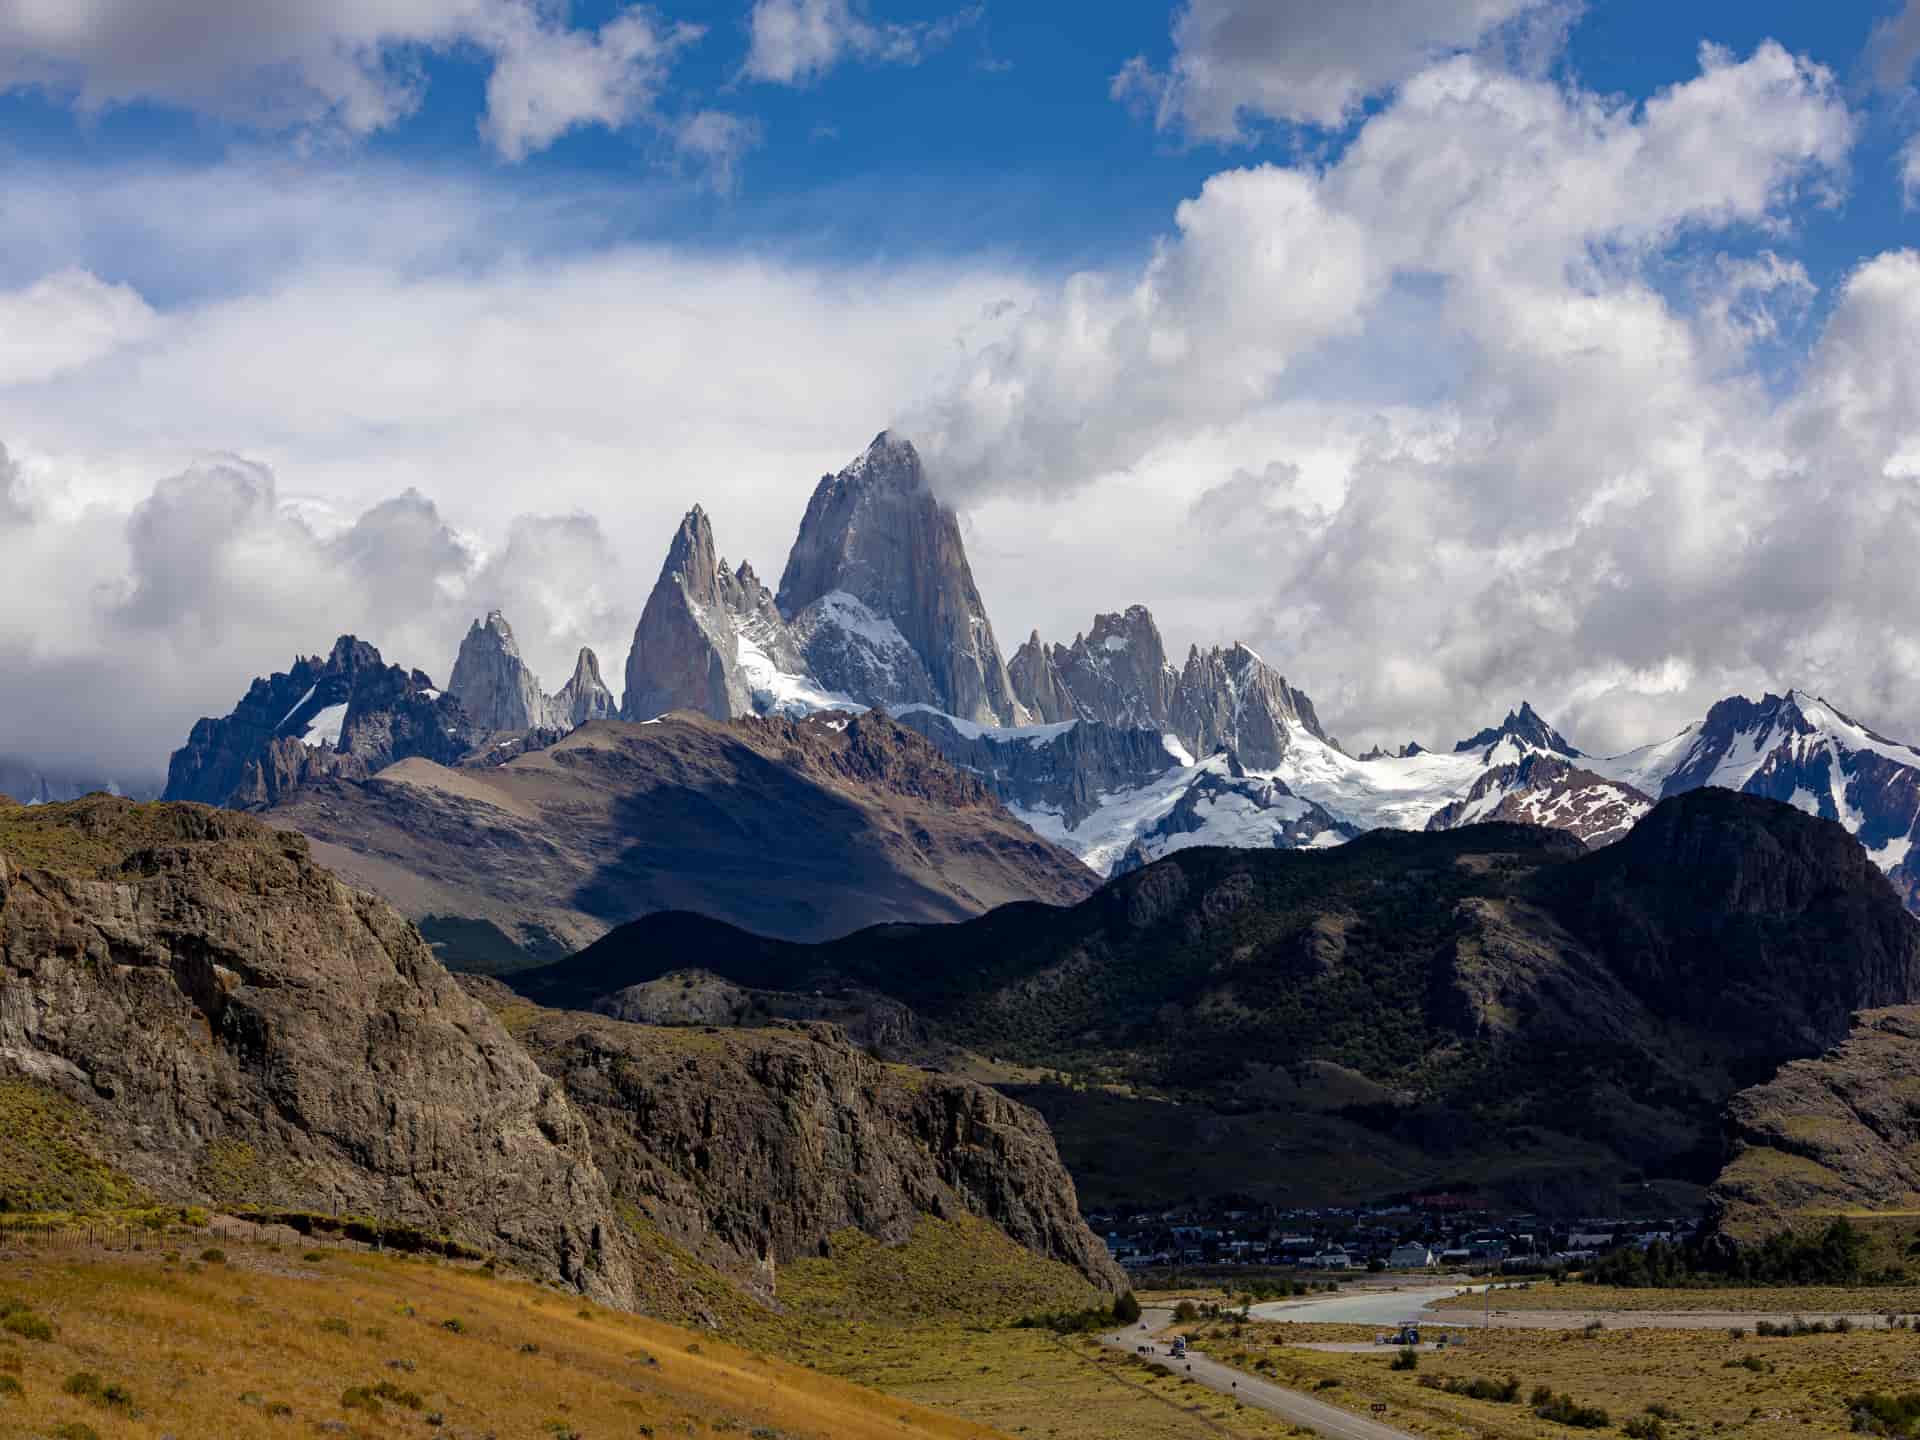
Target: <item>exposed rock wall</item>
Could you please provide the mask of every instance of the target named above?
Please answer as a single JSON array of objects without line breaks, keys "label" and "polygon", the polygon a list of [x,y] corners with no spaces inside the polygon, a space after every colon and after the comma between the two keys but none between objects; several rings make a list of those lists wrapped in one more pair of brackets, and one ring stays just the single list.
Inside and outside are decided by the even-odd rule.
[{"label": "exposed rock wall", "polygon": [[632,1205],[695,1254],[776,1289],[779,1264],[816,1253],[831,1234],[851,1226],[891,1242],[906,1240],[918,1215],[984,1217],[1035,1253],[1064,1262],[1110,1293],[1126,1285],[1103,1246],[1080,1221],[1074,1190],[1045,1124],[1034,1111],[982,1085],[874,1061],[830,1024],[797,1024],[757,1030],[659,1030],[576,1013],[551,1012],[522,1029],[519,1036],[587,1118],[598,1157],[620,1202]]},{"label": "exposed rock wall", "polygon": [[1920,1007],[1900,1006],[1860,1013],[1848,1037],[1825,1055],[1783,1066],[1770,1082],[1739,1093],[1729,1105],[1730,1160],[1712,1192],[1727,1224],[1736,1231],[1771,1234],[1805,1211],[1832,1213],[1879,1209],[1913,1209],[1920,1196]]},{"label": "exposed rock wall", "polygon": [[520,653],[512,629],[500,611],[494,609],[483,622],[475,620],[462,643],[449,680],[448,690],[460,699],[474,725],[484,731],[516,731],[556,727],[555,709]]},{"label": "exposed rock wall", "polygon": [[183,806],[141,810],[123,801],[89,800],[66,820],[97,849],[126,852],[91,874],[22,869],[0,854],[0,1072],[44,1082],[86,1106],[111,1150],[110,1160],[159,1197],[379,1217],[450,1235],[614,1303],[631,1299],[607,1190],[579,1115],[490,1014],[457,987],[413,928],[381,902],[346,887],[309,861],[306,841],[239,815]]}]

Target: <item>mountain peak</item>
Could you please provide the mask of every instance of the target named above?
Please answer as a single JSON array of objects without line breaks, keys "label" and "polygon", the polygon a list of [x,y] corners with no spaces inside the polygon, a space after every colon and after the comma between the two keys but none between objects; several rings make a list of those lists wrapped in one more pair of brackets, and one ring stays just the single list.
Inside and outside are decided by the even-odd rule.
[{"label": "mountain peak", "polygon": [[1454,753],[1488,749],[1505,739],[1513,739],[1524,747],[1548,751],[1571,758],[1580,758],[1582,754],[1556,730],[1534,711],[1529,702],[1524,701],[1518,710],[1510,710],[1501,725],[1486,729],[1454,745]]},{"label": "mountain peak", "polygon": [[517,731],[547,727],[552,721],[551,709],[535,675],[522,659],[511,627],[498,609],[489,611],[484,623],[475,620],[460,648],[448,684],[448,692],[459,699],[478,728],[490,731]]},{"label": "mountain peak", "polygon": [[581,647],[572,676],[553,699],[552,707],[557,717],[575,729],[591,720],[616,718],[619,710],[610,691],[603,681],[597,656],[591,648]]}]

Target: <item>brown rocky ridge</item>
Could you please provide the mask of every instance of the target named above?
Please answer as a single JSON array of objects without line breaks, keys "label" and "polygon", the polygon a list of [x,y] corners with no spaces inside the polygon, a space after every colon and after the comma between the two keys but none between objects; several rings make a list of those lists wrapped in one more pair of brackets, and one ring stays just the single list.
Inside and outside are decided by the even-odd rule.
[{"label": "brown rocky ridge", "polygon": [[564,954],[643,914],[680,909],[700,911],[761,933],[816,940],[887,921],[941,921],[965,918],[1017,899],[1070,904],[1098,883],[1084,867],[1013,819],[978,780],[943,760],[925,740],[879,714],[719,722],[683,711],[656,723],[597,722],[500,766],[451,767],[410,760],[368,780],[309,787],[268,818],[312,837],[322,862],[416,918],[458,916],[486,923],[531,956]]},{"label": "brown rocky ridge", "polygon": [[0,1085],[25,1088],[77,1116],[76,1141],[153,1201],[362,1216],[440,1236],[613,1303],[634,1304],[664,1236],[768,1291],[780,1260],[812,1252],[846,1224],[895,1240],[919,1213],[982,1217],[1103,1288],[1119,1284],[1103,1250],[1078,1221],[1073,1192],[1042,1123],[1027,1109],[963,1081],[885,1066],[856,1051],[833,1026],[709,1036],[512,1006],[507,1027],[447,974],[413,926],[313,863],[305,840],[245,816],[186,805],[142,806],[102,797],[40,809],[8,808],[0,825]]}]

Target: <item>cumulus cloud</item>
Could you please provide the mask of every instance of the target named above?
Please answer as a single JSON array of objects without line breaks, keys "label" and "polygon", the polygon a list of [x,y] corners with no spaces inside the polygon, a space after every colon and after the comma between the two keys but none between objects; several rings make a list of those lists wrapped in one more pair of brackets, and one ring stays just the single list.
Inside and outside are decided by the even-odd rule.
[{"label": "cumulus cloud", "polygon": [[870,63],[915,65],[980,19],[984,7],[974,6],[934,21],[908,24],[877,22],[869,18],[862,0],[756,0],[749,21],[751,44],[743,72],[754,80],[792,86],[808,85],[849,57]]},{"label": "cumulus cloud", "polygon": [[157,317],[138,293],[126,286],[106,283],[84,270],[68,268],[45,276],[23,289],[0,293],[0,386],[27,384],[80,368],[152,333]]},{"label": "cumulus cloud", "polygon": [[[1856,127],[1829,74],[1769,44],[1742,58],[1706,49],[1696,75],[1638,106],[1518,72],[1482,54],[1449,56],[1406,76],[1332,163],[1231,169],[1197,189],[1145,264],[1064,277],[997,265],[840,268],[629,247],[579,254],[560,219],[491,193],[362,181],[359,203],[383,222],[370,242],[325,228],[327,177],[288,190],[244,173],[142,191],[156,248],[247,257],[269,247],[238,218],[260,207],[319,222],[243,295],[174,303],[152,334],[36,382],[0,386],[0,430],[32,484],[32,519],[0,524],[0,573],[20,577],[19,599],[0,611],[0,752],[27,740],[159,756],[195,714],[226,709],[249,676],[358,627],[394,658],[443,675],[467,618],[506,608],[549,686],[563,679],[584,636],[614,675],[676,519],[697,499],[713,513],[724,553],[776,573],[811,487],[890,420],[922,442],[937,480],[967,511],[969,556],[1000,633],[1070,637],[1095,609],[1150,603],[1174,647],[1244,638],[1285,669],[1349,743],[1451,742],[1526,697],[1593,750],[1672,732],[1726,692],[1805,683],[1891,733],[1920,739],[1920,647],[1888,620],[1920,604],[1920,511],[1920,255],[1869,256],[1827,297],[1795,257],[1798,218],[1835,195]],[[10,245],[6,263],[76,245],[97,277],[120,275],[89,246],[134,208],[118,189],[52,206],[63,230]],[[1809,347],[1772,370],[1766,352],[1791,335]],[[216,444],[251,459],[186,461]]]},{"label": "cumulus cloud", "polygon": [[625,7],[597,31],[567,26],[562,8],[536,0],[355,0],[321,5],[299,0],[30,0],[0,8],[0,91],[31,87],[66,97],[88,112],[145,99],[180,106],[253,129],[358,138],[391,127],[418,110],[425,89],[420,59],[429,52],[476,50],[492,63],[482,131],[503,158],[517,161],[580,126],[620,127],[651,118],[675,55],[703,33],[699,26],[667,23],[646,7]]},{"label": "cumulus cloud", "polygon": [[93,507],[67,514],[0,516],[0,557],[34,585],[0,620],[0,687],[9,698],[0,719],[0,754],[28,755],[44,766],[133,783],[154,775],[200,713],[224,713],[243,694],[251,675],[286,669],[298,655],[324,652],[339,633],[355,633],[379,646],[390,662],[424,669],[444,681],[468,623],[489,608],[505,608],[549,689],[564,684],[580,645],[596,646],[614,674],[625,654],[620,630],[631,625],[618,557],[592,517],[521,515],[509,523],[505,545],[488,555],[452,529],[431,500],[411,491],[373,505],[332,533],[323,533],[281,490],[274,472],[256,461],[222,454],[159,481],[128,513]]},{"label": "cumulus cloud", "polygon": [[1393,89],[1438,56],[1475,47],[1495,31],[1529,14],[1566,8],[1544,0],[1353,0],[1331,6],[1312,0],[1189,0],[1176,11],[1173,26],[1174,55],[1167,71],[1156,70],[1144,56],[1135,57],[1113,78],[1112,97],[1147,110],[1161,130],[1179,129],[1196,139],[1242,144],[1252,138],[1246,122],[1253,117],[1332,127],[1348,122],[1367,98]]}]

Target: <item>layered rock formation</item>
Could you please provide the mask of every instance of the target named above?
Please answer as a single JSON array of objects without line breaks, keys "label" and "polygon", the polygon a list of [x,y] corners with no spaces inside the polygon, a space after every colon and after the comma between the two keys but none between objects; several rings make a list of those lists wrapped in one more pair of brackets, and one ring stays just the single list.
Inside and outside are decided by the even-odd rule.
[{"label": "layered rock formation", "polygon": [[872,704],[926,703],[970,722],[1007,725],[1017,718],[1010,680],[966,557],[957,515],[932,494],[917,452],[905,439],[883,431],[861,457],[834,476],[823,477],[810,501],[779,587],[778,605],[800,640],[809,671],[822,686]]},{"label": "layered rock formation", "polygon": [[615,1304],[632,1298],[606,1185],[594,1164],[588,1132],[563,1095],[483,1008],[460,991],[413,928],[380,901],[348,889],[311,862],[306,841],[243,816],[185,806],[145,807],[99,798],[34,814],[39,848],[68,856],[62,873],[23,868],[0,848],[0,1073],[42,1084],[86,1108],[112,1162],[157,1198],[368,1216],[450,1236]]},{"label": "layered rock formation", "polygon": [[459,700],[436,690],[424,672],[385,665],[377,649],[351,636],[341,636],[328,656],[298,659],[290,671],[256,680],[230,716],[197,721],[185,745],[172,755],[164,798],[241,808],[263,808],[286,800],[303,785],[322,778],[364,778],[404,758],[417,757],[453,764],[472,747],[475,732]]},{"label": "layered rock formation", "polygon": [[1044,1122],[1030,1109],[978,1084],[872,1061],[832,1025],[810,1024],[747,1031],[655,1030],[575,1013],[550,1013],[524,1026],[519,1037],[587,1118],[597,1155],[619,1201],[633,1206],[678,1243],[726,1271],[745,1271],[776,1295],[778,1265],[821,1252],[823,1240],[851,1227],[892,1243],[906,1240],[918,1216],[985,1218],[1034,1253],[1065,1262],[1108,1293],[1126,1288],[1124,1278],[1079,1217],[1075,1192]]},{"label": "layered rock formation", "polygon": [[460,700],[474,726],[484,732],[557,728],[556,707],[542,691],[538,679],[523,660],[510,626],[500,611],[492,610],[483,621],[474,621],[459,650],[447,689]]}]

